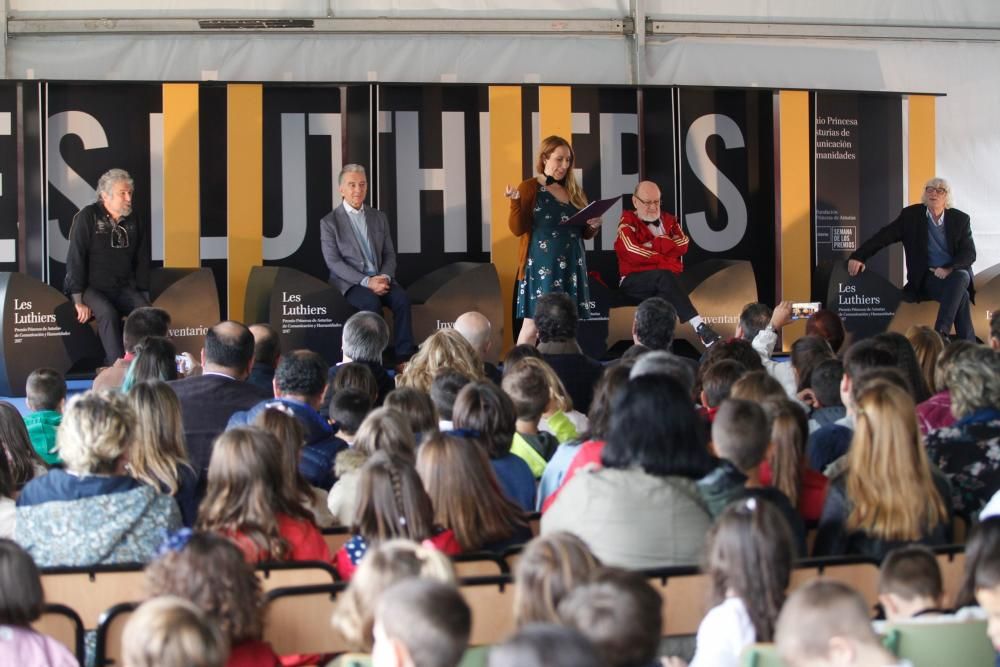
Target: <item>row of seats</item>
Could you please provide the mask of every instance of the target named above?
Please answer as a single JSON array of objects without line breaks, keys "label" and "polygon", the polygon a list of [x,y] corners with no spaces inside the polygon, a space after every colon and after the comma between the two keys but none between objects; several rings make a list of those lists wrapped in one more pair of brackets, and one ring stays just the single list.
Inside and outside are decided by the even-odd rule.
[{"label": "row of seats", "polygon": [[[83,629],[96,629],[105,664],[117,654],[123,621],[143,597],[144,572],[140,566],[110,566],[90,569],[62,568],[43,570],[42,581],[49,607],[35,626],[80,655]],[[334,568],[324,562],[266,563],[256,569],[268,601],[266,636],[278,653],[338,653],[350,648],[329,626],[337,596],[347,585],[338,581]],[[467,554],[454,559],[462,591],[473,612],[471,645],[490,645],[503,640],[514,631],[513,598],[516,583],[512,576],[519,552],[514,549],[503,558],[492,554]],[[711,580],[692,565],[648,571],[650,582],[663,596],[663,636],[694,635],[709,605]],[[839,557],[800,560],[792,574],[791,590],[819,577],[845,582],[860,592],[872,607],[877,601],[879,571],[876,562],[867,558]],[[964,548],[958,545],[937,550],[947,598],[951,600],[960,585],[964,569]]]},{"label": "row of seats", "polygon": [[[905,622],[887,626],[882,642],[888,650],[914,667],[939,667],[943,665],[960,665],[964,667],[994,667],[996,654],[987,635],[987,622],[983,620],[967,621],[919,622]],[[772,643],[758,643],[747,648],[742,655],[742,667],[786,667]]]}]

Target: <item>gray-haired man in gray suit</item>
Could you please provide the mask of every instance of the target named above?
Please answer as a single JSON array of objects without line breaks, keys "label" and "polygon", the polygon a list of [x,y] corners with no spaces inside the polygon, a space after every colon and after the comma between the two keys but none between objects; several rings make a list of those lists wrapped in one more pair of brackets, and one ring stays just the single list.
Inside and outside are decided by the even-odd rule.
[{"label": "gray-haired man in gray suit", "polygon": [[344,165],[339,176],[339,190],[343,198],[343,204],[337,207],[321,220],[321,244],[324,257],[330,272],[330,282],[340,290],[351,305],[359,310],[381,314],[382,305],[387,305],[392,311],[395,325],[394,348],[397,362],[407,361],[415,350],[411,319],[411,305],[405,289],[394,280],[396,258],[385,214],[365,204],[367,181],[364,167],[357,164]]}]

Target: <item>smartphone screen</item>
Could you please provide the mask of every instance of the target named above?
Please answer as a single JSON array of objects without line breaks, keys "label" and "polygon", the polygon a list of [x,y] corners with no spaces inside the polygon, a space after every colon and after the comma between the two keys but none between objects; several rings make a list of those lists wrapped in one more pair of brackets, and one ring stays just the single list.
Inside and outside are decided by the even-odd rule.
[{"label": "smartphone screen", "polygon": [[798,302],[792,304],[792,320],[806,319],[821,308],[821,302]]}]

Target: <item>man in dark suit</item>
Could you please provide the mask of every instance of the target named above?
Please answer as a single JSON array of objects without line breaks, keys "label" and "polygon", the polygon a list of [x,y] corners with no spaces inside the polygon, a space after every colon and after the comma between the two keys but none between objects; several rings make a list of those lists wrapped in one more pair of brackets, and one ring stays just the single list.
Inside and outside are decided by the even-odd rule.
[{"label": "man in dark suit", "polygon": [[330,273],[330,282],[340,290],[351,305],[361,311],[368,311],[381,314],[383,304],[391,308],[395,325],[394,349],[397,363],[408,360],[415,350],[411,321],[411,308],[409,298],[404,288],[395,281],[396,257],[386,216],[381,212],[365,204],[367,182],[364,167],[356,164],[347,164],[341,171],[339,178],[339,190],[344,202],[321,220],[321,248]]},{"label": "man in dark suit", "polygon": [[970,219],[966,213],[952,207],[953,201],[951,187],[944,179],[934,178],[926,183],[921,203],[904,208],[896,219],[881,229],[852,254],[848,262],[848,273],[853,276],[865,270],[865,261],[884,247],[902,241],[905,253],[907,269],[907,283],[904,288],[904,298],[909,301],[934,300],[940,304],[934,327],[940,334],[949,335],[954,324],[957,337],[971,341],[975,340],[970,308],[974,295],[972,266],[977,256],[971,232]]},{"label": "man in dark suit", "polygon": [[203,369],[202,375],[169,382],[180,401],[184,429],[190,460],[200,478],[204,480],[211,455],[213,440],[225,430],[228,421],[235,412],[248,409],[264,399],[273,397],[273,392],[266,391],[247,382],[253,361],[254,339],[249,329],[241,323],[233,321],[223,321],[208,330],[201,354]]},{"label": "man in dark suit", "polygon": [[600,362],[585,355],[577,342],[578,311],[572,298],[561,292],[550,292],[538,298],[535,310],[535,320],[539,341],[537,348],[543,358],[553,369],[559,377],[571,398],[574,409],[584,413],[588,412],[593,396],[594,386],[602,373],[603,367]]}]

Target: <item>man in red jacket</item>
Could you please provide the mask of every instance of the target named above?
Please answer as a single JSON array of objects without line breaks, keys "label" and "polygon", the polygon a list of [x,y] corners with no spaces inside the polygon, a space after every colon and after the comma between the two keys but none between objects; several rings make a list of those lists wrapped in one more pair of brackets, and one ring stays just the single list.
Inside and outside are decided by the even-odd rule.
[{"label": "man in red jacket", "polygon": [[682,256],[688,251],[689,239],[684,233],[675,217],[661,210],[661,197],[659,187],[651,181],[642,181],[636,187],[632,198],[635,211],[623,211],[615,244],[621,278],[619,287],[629,298],[639,301],[655,296],[662,297],[673,305],[681,322],[689,322],[705,346],[712,346],[721,336],[701,319],[686,292],[678,283],[676,276],[683,271]]}]

